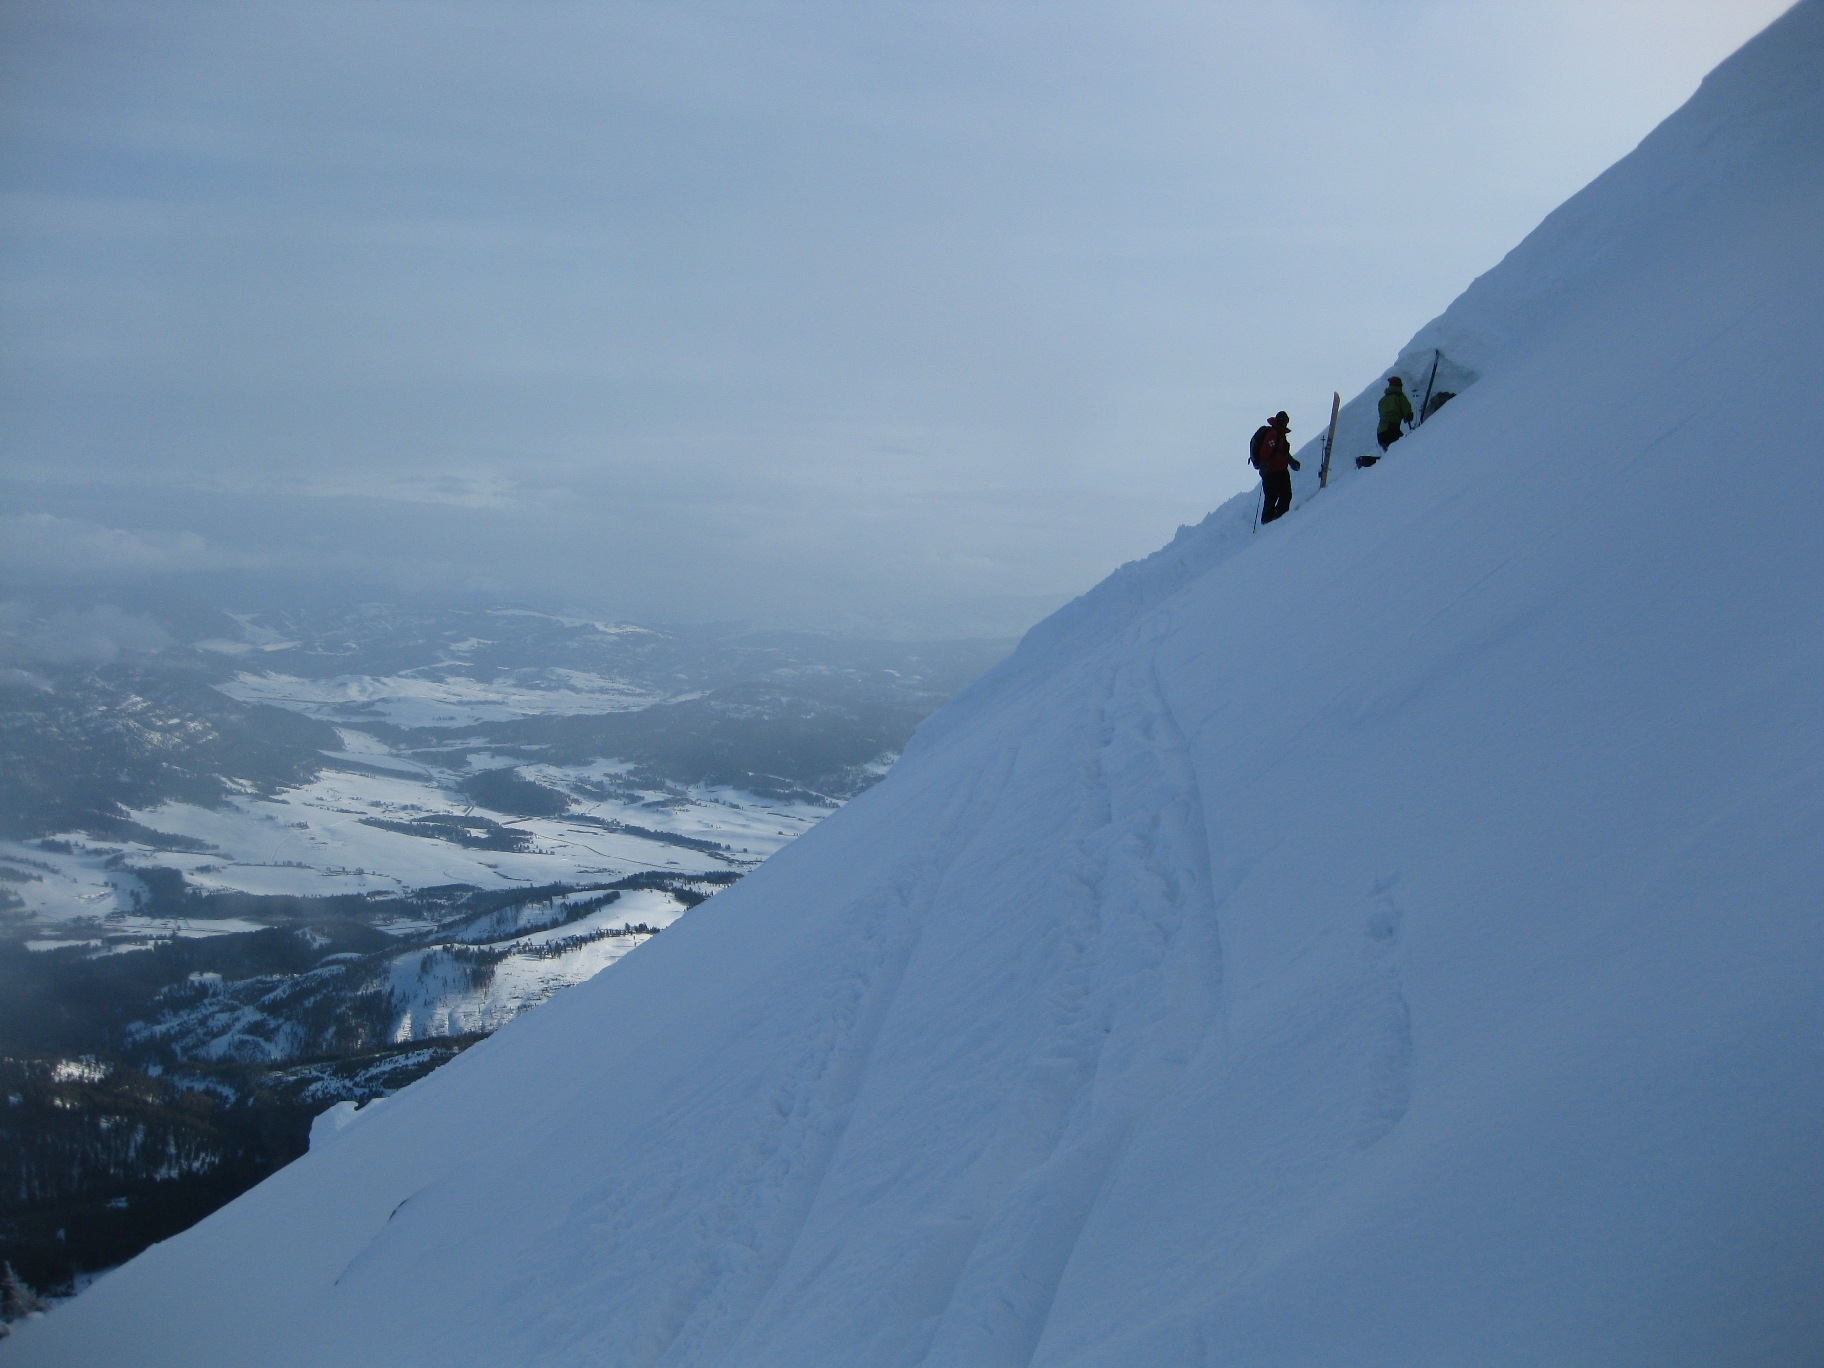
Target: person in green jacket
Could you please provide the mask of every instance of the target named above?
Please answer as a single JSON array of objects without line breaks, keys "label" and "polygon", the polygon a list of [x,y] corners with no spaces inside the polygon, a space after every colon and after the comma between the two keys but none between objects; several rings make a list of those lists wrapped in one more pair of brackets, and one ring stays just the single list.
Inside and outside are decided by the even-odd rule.
[{"label": "person in green jacket", "polygon": [[1410,424],[1414,418],[1414,410],[1403,388],[1403,379],[1398,375],[1392,375],[1388,381],[1388,387],[1379,401],[1379,424],[1377,439],[1383,453],[1403,435],[1404,425]]},{"label": "person in green jacket", "polygon": [[[1404,435],[1404,425],[1412,422],[1414,413],[1411,403],[1404,391],[1402,378],[1398,374],[1388,377],[1387,388],[1378,403],[1379,421],[1377,440],[1383,454]],[[1379,460],[1380,456],[1369,455],[1356,458],[1359,469],[1371,466]]]}]

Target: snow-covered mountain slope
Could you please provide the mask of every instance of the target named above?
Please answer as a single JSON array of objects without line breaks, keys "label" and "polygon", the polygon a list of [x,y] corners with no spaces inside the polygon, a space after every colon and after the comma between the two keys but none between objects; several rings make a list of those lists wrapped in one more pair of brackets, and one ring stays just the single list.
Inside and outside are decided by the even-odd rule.
[{"label": "snow-covered mountain slope", "polygon": [[183,1236],[154,1248],[0,1350],[28,1364],[1180,1365],[1773,1364],[1824,1362],[1824,618],[1824,392],[1824,0],[1806,0],[1716,73],[1691,103],[1433,324],[1490,339],[1475,384],[1372,471],[1348,477],[1254,537],[1240,500],[1037,629],[1016,658],[934,720],[886,780],[622,963],[498,1033]]}]

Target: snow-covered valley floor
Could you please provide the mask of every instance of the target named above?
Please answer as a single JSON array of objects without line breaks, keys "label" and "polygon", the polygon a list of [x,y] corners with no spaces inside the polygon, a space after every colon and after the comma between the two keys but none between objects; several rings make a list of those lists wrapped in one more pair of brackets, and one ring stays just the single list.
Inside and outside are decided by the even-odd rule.
[{"label": "snow-covered valley floor", "polygon": [[[698,789],[652,804],[584,796],[561,817],[522,817],[478,807],[448,787],[458,775],[420,768],[393,776],[329,768],[316,781],[271,797],[239,796],[218,810],[174,802],[131,814],[140,825],[204,847],[188,850],[67,833],[31,843],[0,842],[0,855],[39,878],[13,885],[30,913],[79,935],[144,923],[127,920],[145,903],[146,889],[134,870],[149,867],[176,868],[196,891],[318,897],[339,894],[393,894],[439,885],[466,884],[481,888],[606,881],[643,870],[726,873],[749,869],[827,815],[828,807],[766,799],[726,789]],[[437,817],[482,820],[505,832],[518,848],[490,849],[398,830],[397,826]],[[601,767],[539,768],[536,774],[547,784],[596,776]],[[669,835],[722,848],[717,851],[666,842]]]},{"label": "snow-covered valley floor", "polygon": [[[659,931],[686,909],[673,891],[635,888],[581,922],[539,929],[498,945],[508,954],[483,968],[452,960],[414,894],[458,887],[507,896],[523,888],[528,908],[544,907],[551,887],[598,890],[641,874],[670,876],[678,887],[710,894],[816,824],[831,808],[704,786],[627,800],[601,796],[622,767],[612,763],[528,767],[522,772],[573,801],[564,813],[543,817],[516,816],[469,802],[457,788],[466,773],[393,758],[384,741],[344,727],[344,750],[366,762],[360,770],[327,767],[315,781],[270,796],[240,795],[215,808],[171,802],[130,814],[146,838],[112,841],[70,832],[31,842],[0,842],[0,859],[30,878],[12,885],[34,923],[27,949],[103,955],[142,952],[170,939],[244,934],[295,920],[287,903],[277,921],[261,916],[271,899],[365,898],[372,924],[403,943],[388,973],[387,1042],[482,1034],[610,966],[647,939],[650,932],[611,936],[592,933],[634,923]],[[177,1044],[187,1058],[278,1061],[327,1048],[326,1040],[293,1027],[299,990],[276,982],[260,991],[263,1007],[245,1001],[226,1012],[222,1000],[160,1016],[135,1042]],[[239,915],[209,916],[202,910],[235,895]],[[177,905],[159,890],[179,875],[187,900]]]}]

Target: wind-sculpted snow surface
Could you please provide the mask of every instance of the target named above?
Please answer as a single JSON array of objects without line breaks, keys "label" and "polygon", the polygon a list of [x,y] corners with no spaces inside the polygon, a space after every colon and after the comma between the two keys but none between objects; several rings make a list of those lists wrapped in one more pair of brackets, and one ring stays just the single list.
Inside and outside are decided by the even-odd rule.
[{"label": "wind-sculpted snow surface", "polygon": [[[1481,379],[1376,470],[1343,481],[1255,537],[1231,507],[1039,628],[1014,660],[932,723],[886,781],[605,973],[514,1023],[189,1232],[122,1268],[0,1350],[25,1364],[1044,1366],[1537,1364],[1786,1365],[1824,1360],[1824,693],[1824,452],[1824,80],[1824,2],[1808,0],[1724,68],[1636,157],[1480,284]],[[1538,269],[1576,288],[1496,278]]]}]

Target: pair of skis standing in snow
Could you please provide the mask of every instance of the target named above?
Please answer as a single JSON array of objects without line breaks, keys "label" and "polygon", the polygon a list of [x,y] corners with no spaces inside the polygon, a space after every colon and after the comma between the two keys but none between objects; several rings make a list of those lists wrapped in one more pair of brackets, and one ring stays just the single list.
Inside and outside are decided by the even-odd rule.
[{"label": "pair of skis standing in snow", "polygon": [[[1292,493],[1290,472],[1303,469],[1291,453],[1288,414],[1282,410],[1255,432],[1250,444],[1250,463],[1261,473],[1262,498],[1257,525],[1273,521],[1291,509]],[[1378,405],[1377,442],[1383,455],[1415,422],[1414,411],[1400,375],[1392,375]],[[1320,487],[1326,486],[1340,405],[1340,395],[1333,396],[1333,405],[1320,474]],[[1368,468],[1380,460],[1380,455],[1364,455],[1356,459],[1357,468]]]}]

